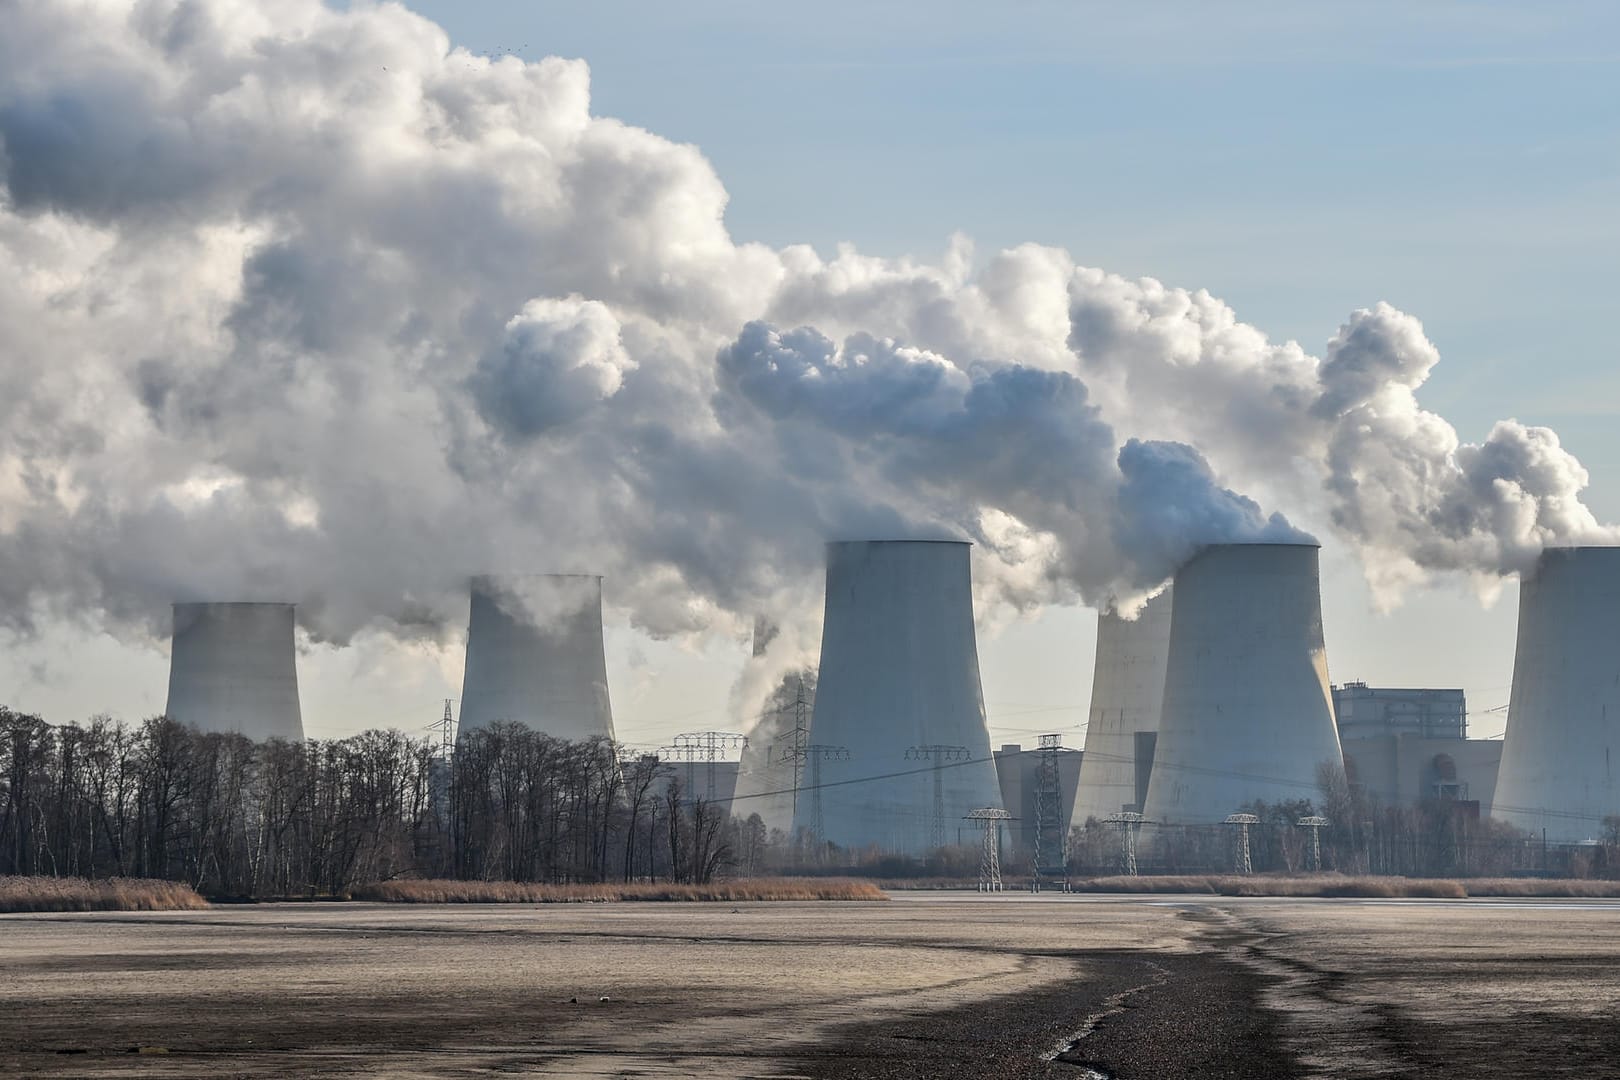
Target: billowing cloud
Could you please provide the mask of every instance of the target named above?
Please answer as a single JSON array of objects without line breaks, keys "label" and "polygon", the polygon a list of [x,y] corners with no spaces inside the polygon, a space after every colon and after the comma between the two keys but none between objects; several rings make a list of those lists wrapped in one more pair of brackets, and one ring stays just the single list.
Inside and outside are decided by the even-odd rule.
[{"label": "billowing cloud", "polygon": [[762,610],[808,642],[825,539],[886,533],[973,537],[987,603],[1103,602],[1151,589],[1200,543],[1297,535],[1263,506],[1334,527],[1364,552],[1373,579],[1391,583],[1438,570],[1518,570],[1542,545],[1610,537],[1578,499],[1586,475],[1549,432],[1505,422],[1473,446],[1415,400],[1438,356],[1415,321],[1385,306],[1355,314],[1320,361],[1293,343],[1274,344],[1214,297],[1080,267],[1067,251],[1030,244],[978,257],[961,237],[936,261],[737,243],[725,229],[726,190],[699,150],[593,113],[583,61],[487,59],[452,46],[440,28],[396,5],[330,8],[313,0],[106,0],[75,6],[13,0],[0,54],[0,626],[69,617],[131,637],[160,634],[173,599],[291,598],[313,636],[343,642],[365,627],[431,637],[464,617],[466,576],[483,571],[592,571],[608,576],[608,593],[647,632],[743,634]]}]

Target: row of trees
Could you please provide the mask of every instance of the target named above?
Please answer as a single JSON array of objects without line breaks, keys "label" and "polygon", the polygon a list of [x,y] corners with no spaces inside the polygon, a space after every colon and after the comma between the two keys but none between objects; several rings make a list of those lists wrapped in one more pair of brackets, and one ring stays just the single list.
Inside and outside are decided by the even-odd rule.
[{"label": "row of trees", "polygon": [[[407,876],[556,883],[631,880],[709,881],[716,875],[847,870],[894,878],[972,875],[978,855],[973,847],[947,848],[919,860],[872,852],[850,852],[768,831],[758,816],[732,817],[724,804],[686,797],[677,771],[651,757],[622,758],[607,741],[563,742],[511,724],[465,735],[449,763],[431,741],[375,730],[346,739],[255,743],[238,735],[204,734],[159,717],[131,728],[103,718],[61,727],[0,707],[0,873],[153,877],[187,881],[206,894],[244,896],[339,895],[357,883]],[[1439,799],[1411,807],[1380,806],[1336,769],[1323,769],[1319,799],[1246,806],[1258,821],[1247,829],[1250,864],[1255,872],[1313,870],[1420,876],[1493,875],[1535,871],[1600,877],[1620,873],[1620,819],[1611,824],[1612,844],[1583,851],[1547,851],[1535,837],[1465,812],[1468,805]],[[1234,826],[1141,827],[1135,837],[1142,872],[1207,873],[1232,870],[1238,834]],[[1122,869],[1127,838],[1122,826],[1091,822],[1070,836],[1069,863],[1074,874],[1109,874]],[[1318,813],[1328,821],[1314,835],[1297,822]],[[1005,862],[1015,873],[1020,859],[1011,852]]]},{"label": "row of trees", "polygon": [[406,875],[557,883],[641,879],[704,882],[731,865],[739,848],[761,863],[762,824],[731,819],[719,805],[685,797],[677,774],[652,758],[620,761],[607,741],[562,742],[512,724],[467,734],[450,764],[431,742],[392,731],[370,731],[347,739],[256,743],[240,735],[205,734],[159,717],[130,728],[102,717],[81,725],[58,726],[0,707],[0,873],[90,876],[139,876],[183,880],[212,895],[269,896],[340,894],[357,883]]}]

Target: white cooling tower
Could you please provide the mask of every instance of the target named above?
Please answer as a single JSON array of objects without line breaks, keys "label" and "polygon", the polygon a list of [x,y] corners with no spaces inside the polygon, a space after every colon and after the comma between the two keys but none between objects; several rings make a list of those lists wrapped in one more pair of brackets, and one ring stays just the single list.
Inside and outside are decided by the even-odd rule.
[{"label": "white cooling tower", "polygon": [[606,672],[601,605],[601,578],[593,575],[552,575],[483,576],[473,580],[459,731],[465,733],[503,721],[517,722],[558,739],[581,740],[594,736],[614,738]]},{"label": "white cooling tower", "polygon": [[293,604],[279,603],[178,603],[173,606],[173,637],[166,717],[206,732],[239,733],[259,741],[275,738],[301,742],[303,737],[295,658]]},{"label": "white cooling tower", "polygon": [[1101,821],[1126,809],[1141,811],[1141,789],[1150,760],[1141,760],[1146,742],[1141,736],[1153,737],[1158,731],[1170,637],[1172,602],[1169,590],[1151,599],[1134,620],[1128,620],[1111,611],[1099,611],[1094,675],[1089,716],[1072,820],[1073,826],[1083,826],[1090,817]]},{"label": "white cooling tower", "polygon": [[1517,643],[1506,733],[1491,813],[1495,817],[1557,842],[1573,842],[1603,836],[1603,817],[1620,813],[1620,547],[1553,548],[1543,553],[1533,574],[1521,580]]},{"label": "white cooling tower", "polygon": [[1148,821],[1179,824],[1218,823],[1247,803],[1319,799],[1318,770],[1325,762],[1342,766],[1342,755],[1333,716],[1321,617],[1318,548],[1313,544],[1236,544],[1207,547],[1182,567],[1175,576],[1165,686],[1153,766],[1144,813]]},{"label": "white cooling tower", "polygon": [[[818,809],[821,837],[848,850],[874,847],[887,852],[923,854],[938,837],[955,844],[968,811],[1001,804],[982,701],[973,616],[968,543],[964,542],[887,540],[829,543],[823,634],[806,776],[823,785],[799,795],[796,827],[816,830]],[[935,808],[935,765],[941,794],[938,814]]]}]

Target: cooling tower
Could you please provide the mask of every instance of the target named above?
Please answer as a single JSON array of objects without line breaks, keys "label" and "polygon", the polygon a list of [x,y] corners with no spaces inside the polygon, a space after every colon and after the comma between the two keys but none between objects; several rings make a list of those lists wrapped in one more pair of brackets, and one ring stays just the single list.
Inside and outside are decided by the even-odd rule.
[{"label": "cooling tower", "polygon": [[517,722],[558,739],[581,740],[594,736],[614,738],[606,673],[601,606],[601,577],[590,575],[505,575],[480,577],[473,581],[459,732],[466,733],[502,721]]},{"label": "cooling tower", "polygon": [[1581,547],[1546,550],[1532,575],[1521,580],[1517,643],[1507,726],[1491,814],[1539,836],[1544,828],[1549,841],[1572,842],[1603,835],[1603,817],[1620,813],[1620,624],[1620,548]]},{"label": "cooling tower", "polygon": [[1149,821],[1180,824],[1215,823],[1252,801],[1320,800],[1318,769],[1324,763],[1343,764],[1333,716],[1321,619],[1318,550],[1314,544],[1239,544],[1206,547],[1175,574],[1164,692],[1156,748],[1144,815]]},{"label": "cooling tower", "polygon": [[1090,817],[1101,821],[1124,810],[1141,811],[1142,787],[1149,761],[1138,761],[1139,733],[1155,734],[1159,726],[1171,627],[1172,600],[1169,590],[1151,599],[1134,620],[1128,620],[1110,611],[1099,611],[1094,675],[1089,717],[1072,820],[1074,826],[1083,826]]},{"label": "cooling tower", "polygon": [[[970,809],[999,806],[1000,800],[984,715],[974,629],[968,545],[959,541],[841,541],[829,544],[823,634],[806,772],[812,789],[799,795],[795,826],[815,832],[819,820],[821,837],[848,850],[874,847],[890,853],[923,854],[938,837],[955,844]],[[935,776],[940,790],[940,813],[935,814]]]},{"label": "cooling tower", "polygon": [[239,733],[259,741],[276,738],[300,742],[303,736],[295,660],[294,606],[286,603],[178,603],[173,606],[173,640],[166,717],[206,732]]}]

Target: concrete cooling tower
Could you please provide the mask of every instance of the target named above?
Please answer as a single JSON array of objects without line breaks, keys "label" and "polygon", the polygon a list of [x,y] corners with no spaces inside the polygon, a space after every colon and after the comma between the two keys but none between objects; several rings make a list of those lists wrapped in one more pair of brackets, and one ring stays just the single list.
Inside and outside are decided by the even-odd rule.
[{"label": "concrete cooling tower", "polygon": [[1101,821],[1124,810],[1141,811],[1160,719],[1172,618],[1172,595],[1167,591],[1151,599],[1133,621],[1109,611],[1099,612],[1096,652],[1090,711],[1072,821],[1073,826],[1083,826],[1090,817]]},{"label": "concrete cooling tower", "polygon": [[[806,781],[804,747],[808,742],[808,732],[800,736],[800,728],[808,729],[815,692],[815,671],[807,669],[786,674],[766,703],[742,748],[732,812],[744,818],[758,812],[768,830],[792,835],[794,813],[800,790]],[[755,660],[762,658],[770,641],[776,636],[776,629],[765,619],[756,620],[753,650]]]},{"label": "concrete cooling tower", "polygon": [[1521,581],[1517,641],[1507,727],[1491,813],[1495,817],[1559,843],[1601,837],[1604,816],[1620,814],[1620,548],[1581,547],[1546,550],[1533,573]]},{"label": "concrete cooling tower", "polygon": [[466,733],[503,721],[517,722],[555,738],[578,741],[594,736],[613,738],[601,612],[601,578],[593,575],[505,575],[480,577],[473,581],[459,732]]},{"label": "concrete cooling tower", "polygon": [[823,785],[801,794],[794,823],[847,850],[875,847],[886,852],[921,855],[939,842],[972,841],[962,819],[970,810],[1001,805],[981,694],[973,616],[968,543],[888,540],[829,543],[823,636],[806,774]]},{"label": "concrete cooling tower", "polygon": [[1314,544],[1235,544],[1208,547],[1183,566],[1175,576],[1163,704],[1144,816],[1155,823],[1194,824],[1218,822],[1252,801],[1319,800],[1318,769],[1324,763],[1343,765],[1333,714],[1321,619],[1318,550]]},{"label": "concrete cooling tower", "polygon": [[239,733],[259,741],[275,738],[298,742],[304,738],[296,673],[293,605],[284,603],[178,603],[173,606],[173,640],[166,716],[170,719],[207,732]]}]

